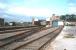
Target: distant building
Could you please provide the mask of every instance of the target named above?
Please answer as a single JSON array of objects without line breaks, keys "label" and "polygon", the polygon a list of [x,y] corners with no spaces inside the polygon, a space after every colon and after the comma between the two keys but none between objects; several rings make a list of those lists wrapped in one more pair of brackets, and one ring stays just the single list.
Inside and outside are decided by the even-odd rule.
[{"label": "distant building", "polygon": [[22,26],[32,26],[32,22],[24,22],[23,21]]},{"label": "distant building", "polygon": [[2,18],[0,18],[0,27],[3,26],[4,26],[4,19]]},{"label": "distant building", "polygon": [[67,21],[66,20],[65,25],[69,25],[76,26],[76,21]]},{"label": "distant building", "polygon": [[32,21],[32,25],[40,25],[38,26],[42,25],[46,25],[46,27],[54,27],[55,26],[56,27],[62,25],[63,25],[63,21],[61,21],[59,16],[57,16],[54,14],[53,13],[52,17],[45,18],[47,19],[45,20],[38,20],[37,18],[33,18]]},{"label": "distant building", "polygon": [[54,13],[52,16],[52,27],[54,27],[63,26],[64,24],[64,22],[60,20],[60,17],[55,15]]},{"label": "distant building", "polygon": [[46,20],[39,20],[41,26],[42,25],[46,25]]},{"label": "distant building", "polygon": [[60,20],[60,17],[55,15],[54,13],[52,16],[52,20]]},{"label": "distant building", "polygon": [[12,26],[16,26],[16,22],[10,22],[9,25]]},{"label": "distant building", "polygon": [[47,17],[49,18],[46,18],[46,27],[51,27],[52,25],[52,21],[51,17]]},{"label": "distant building", "polygon": [[40,23],[38,19],[36,18],[32,18],[32,26],[39,25],[40,25]]},{"label": "distant building", "polygon": [[10,22],[9,25],[12,26],[32,26],[32,23],[30,22]]}]

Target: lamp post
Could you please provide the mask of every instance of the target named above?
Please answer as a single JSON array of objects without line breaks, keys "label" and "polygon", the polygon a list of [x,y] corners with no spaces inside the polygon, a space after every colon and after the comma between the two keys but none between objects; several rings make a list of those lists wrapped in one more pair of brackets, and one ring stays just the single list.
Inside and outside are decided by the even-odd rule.
[{"label": "lamp post", "polygon": [[35,19],[33,15],[32,20],[32,27],[34,24],[34,19]]}]

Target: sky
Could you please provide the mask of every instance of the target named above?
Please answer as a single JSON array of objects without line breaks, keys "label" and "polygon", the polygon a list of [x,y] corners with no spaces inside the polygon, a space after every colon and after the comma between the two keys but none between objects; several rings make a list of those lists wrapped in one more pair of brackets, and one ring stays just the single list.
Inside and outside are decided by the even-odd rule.
[{"label": "sky", "polygon": [[[76,3],[75,5],[76,1],[74,0],[0,0],[0,13],[3,13],[3,16],[10,18],[12,18],[10,15],[10,17],[7,15],[5,13],[13,15],[18,15],[19,16],[20,15],[19,19],[20,18],[21,20],[21,16],[22,14],[22,18],[25,17],[23,18],[27,18],[24,16],[32,16],[30,17],[26,17],[29,19],[24,19],[26,20],[22,19],[24,21],[27,20],[25,21],[30,21],[32,17],[37,17],[38,18],[40,19],[41,18],[51,17],[53,13],[54,14],[59,15],[68,14],[75,13],[76,12],[75,8],[76,10]],[[20,20],[16,18],[18,17],[14,17],[15,18],[13,19]]]},{"label": "sky", "polygon": [[68,3],[68,10],[69,14],[76,14],[76,0],[69,0]]}]

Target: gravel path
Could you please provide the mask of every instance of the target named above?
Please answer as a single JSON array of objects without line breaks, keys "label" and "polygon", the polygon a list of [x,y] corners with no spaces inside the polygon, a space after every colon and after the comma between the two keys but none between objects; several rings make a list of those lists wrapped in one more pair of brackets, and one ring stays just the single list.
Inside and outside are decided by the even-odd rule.
[{"label": "gravel path", "polygon": [[[49,45],[45,50],[76,50],[76,32],[75,33],[76,27],[76,26],[65,26],[64,28],[58,37],[50,44]],[[75,38],[70,38],[72,37],[68,38],[63,37],[67,34],[73,34],[75,37]]]}]

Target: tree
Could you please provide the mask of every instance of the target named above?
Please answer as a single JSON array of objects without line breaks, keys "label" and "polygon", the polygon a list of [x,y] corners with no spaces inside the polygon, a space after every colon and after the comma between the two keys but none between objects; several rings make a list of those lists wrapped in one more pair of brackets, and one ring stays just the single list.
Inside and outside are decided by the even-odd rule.
[{"label": "tree", "polygon": [[65,15],[61,15],[60,18],[61,20],[65,20]]},{"label": "tree", "polygon": [[71,15],[67,14],[65,15],[61,15],[60,19],[62,20],[69,21],[76,21],[76,15],[72,14]]}]

